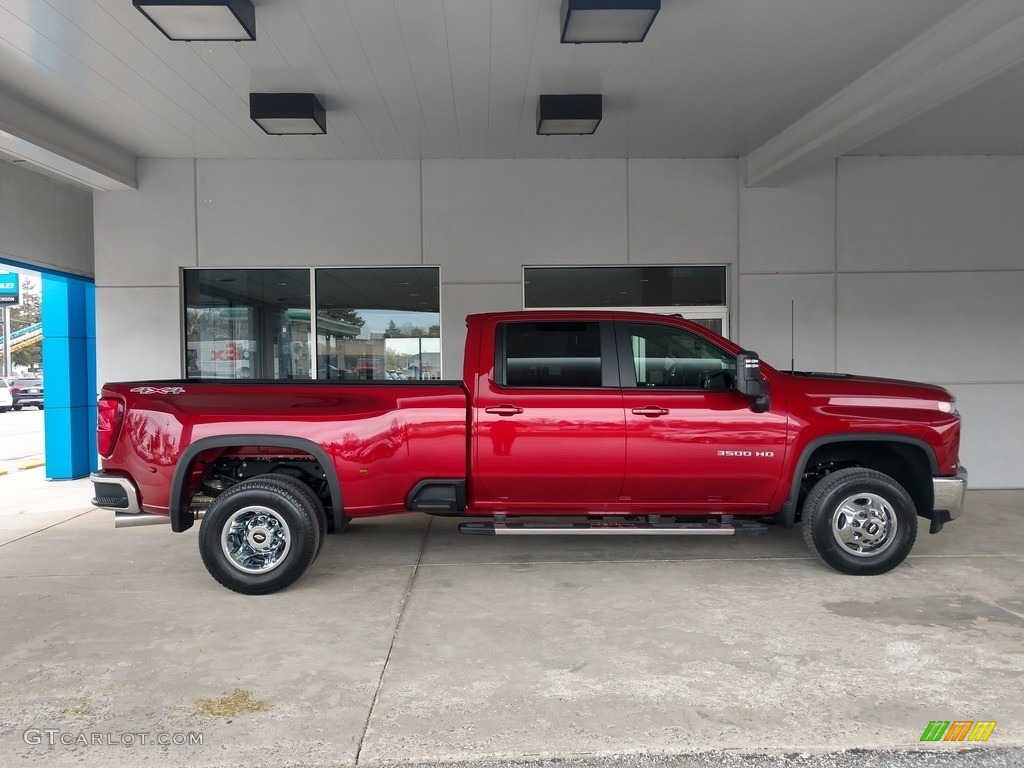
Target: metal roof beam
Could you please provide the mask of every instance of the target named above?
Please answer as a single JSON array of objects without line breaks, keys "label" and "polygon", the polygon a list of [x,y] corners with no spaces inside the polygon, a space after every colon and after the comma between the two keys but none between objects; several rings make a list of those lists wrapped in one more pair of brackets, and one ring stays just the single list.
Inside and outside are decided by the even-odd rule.
[{"label": "metal roof beam", "polygon": [[113,191],[137,188],[136,173],[136,157],[125,150],[92,135],[81,127],[76,126],[9,92],[0,89],[0,153],[19,161],[39,172],[65,180],[93,190]]},{"label": "metal roof beam", "polygon": [[923,113],[1024,61],[1024,5],[1018,0],[974,0],[954,12],[808,114],[746,156],[747,187],[778,187],[793,177],[823,161],[843,155],[908,120]]}]

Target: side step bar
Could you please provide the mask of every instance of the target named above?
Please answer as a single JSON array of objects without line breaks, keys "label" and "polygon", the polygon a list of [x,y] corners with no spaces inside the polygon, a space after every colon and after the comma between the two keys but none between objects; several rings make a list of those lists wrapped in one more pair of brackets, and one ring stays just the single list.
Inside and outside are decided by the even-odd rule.
[{"label": "side step bar", "polygon": [[480,535],[632,535],[636,536],[667,535],[714,536],[758,535],[767,533],[768,526],[760,522],[672,522],[668,523],[654,522],[637,522],[621,520],[581,521],[556,522],[520,518],[511,522],[497,517],[494,522],[469,522],[459,524],[459,532],[463,534]]}]

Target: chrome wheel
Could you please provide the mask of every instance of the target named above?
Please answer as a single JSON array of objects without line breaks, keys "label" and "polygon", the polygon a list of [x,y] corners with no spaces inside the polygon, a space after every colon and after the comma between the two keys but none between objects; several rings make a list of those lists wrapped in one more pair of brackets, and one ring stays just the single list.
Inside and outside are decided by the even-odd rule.
[{"label": "chrome wheel", "polygon": [[279,513],[265,506],[246,506],[233,513],[222,528],[221,543],[222,551],[232,565],[239,570],[251,574],[262,574],[274,570],[284,561],[291,547],[291,538],[287,524]]},{"label": "chrome wheel", "polygon": [[871,557],[879,555],[890,547],[895,539],[899,527],[897,515],[889,502],[879,495],[870,493],[861,493],[848,497],[839,503],[832,516],[832,533],[837,543],[848,553],[857,557]]}]

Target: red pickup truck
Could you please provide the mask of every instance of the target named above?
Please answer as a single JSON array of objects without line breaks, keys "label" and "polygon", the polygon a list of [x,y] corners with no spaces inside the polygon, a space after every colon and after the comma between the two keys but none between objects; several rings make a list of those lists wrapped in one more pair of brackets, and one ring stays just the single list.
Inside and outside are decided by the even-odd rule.
[{"label": "red pickup truck", "polygon": [[775,370],[725,338],[683,318],[625,312],[527,311],[469,316],[462,381],[429,382],[217,381],[187,380],[107,384],[99,398],[97,434],[102,469],[93,475],[96,507],[115,510],[116,526],[169,522],[174,532],[186,531],[200,517],[199,548],[208,571],[225,587],[248,594],[272,593],[293,583],[313,562],[328,531],[342,531],[352,519],[407,512],[485,519],[460,524],[463,533],[518,534],[738,535],[762,533],[771,522],[788,528],[801,519],[805,541],[829,566],[848,574],[881,574],[899,565],[913,548],[920,516],[929,520],[932,534],[962,512],[968,475],[959,462],[960,419],[952,395],[941,387],[903,381]]}]

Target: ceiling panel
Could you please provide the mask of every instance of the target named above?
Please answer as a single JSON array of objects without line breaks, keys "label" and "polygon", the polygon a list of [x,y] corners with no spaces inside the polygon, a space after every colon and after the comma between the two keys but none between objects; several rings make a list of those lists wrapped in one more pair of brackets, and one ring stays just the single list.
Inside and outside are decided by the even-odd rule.
[{"label": "ceiling panel", "polygon": [[[62,117],[69,131],[83,131],[142,157],[293,158],[538,158],[719,157],[745,155],[761,146],[964,7],[1006,5],[1010,0],[751,0],[666,0],[645,42],[627,45],[563,45],[558,41],[559,0],[257,0],[257,41],[241,43],[185,43],[169,41],[126,0],[0,0],[0,92]],[[1024,151],[1020,122],[1024,73],[1018,65],[855,150],[862,153],[1018,154]],[[268,137],[248,119],[248,93],[279,90],[315,92],[327,108],[328,134],[315,137]],[[534,116],[540,93],[603,93],[604,119],[596,134],[585,137],[538,137]]]}]

